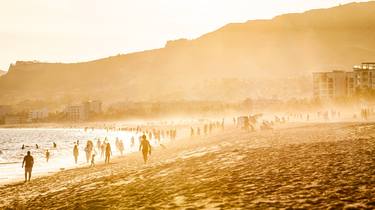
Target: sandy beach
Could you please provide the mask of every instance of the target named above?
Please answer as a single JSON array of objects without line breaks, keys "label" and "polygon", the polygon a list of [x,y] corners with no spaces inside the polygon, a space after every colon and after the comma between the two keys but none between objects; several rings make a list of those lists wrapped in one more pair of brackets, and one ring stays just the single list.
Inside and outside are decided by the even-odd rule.
[{"label": "sandy beach", "polygon": [[295,124],[268,131],[247,132],[234,129],[229,129],[210,136],[193,139],[178,140],[169,144],[164,148],[158,148],[153,151],[150,162],[145,166],[142,162],[141,154],[132,154],[125,157],[114,159],[110,165],[99,164],[92,168],[88,167],[67,170],[46,176],[35,178],[29,183],[18,182],[0,186],[0,209],[140,209],[144,208],[159,209],[268,209],[291,208],[314,209],[371,209],[375,208],[375,123],[323,123],[321,124]]}]

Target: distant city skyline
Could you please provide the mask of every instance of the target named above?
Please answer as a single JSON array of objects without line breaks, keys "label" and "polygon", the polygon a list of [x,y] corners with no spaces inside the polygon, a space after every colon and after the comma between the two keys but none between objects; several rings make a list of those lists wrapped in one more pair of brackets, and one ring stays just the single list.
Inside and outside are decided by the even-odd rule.
[{"label": "distant city skyline", "polygon": [[256,2],[244,0],[227,1],[221,0],[184,0],[178,1],[158,0],[148,1],[144,0],[132,1],[126,0],[122,1],[74,0],[59,1],[37,0],[33,1],[7,0],[0,0],[0,70],[8,70],[9,65],[19,60],[36,60],[44,62],[78,62],[92,60],[115,55],[163,47],[166,41],[182,38],[193,39],[233,22],[242,22],[255,19],[268,19],[285,13],[300,12],[316,8],[326,8],[353,2],[345,0],[309,0],[305,1],[295,0],[275,1],[267,0],[260,2]]}]

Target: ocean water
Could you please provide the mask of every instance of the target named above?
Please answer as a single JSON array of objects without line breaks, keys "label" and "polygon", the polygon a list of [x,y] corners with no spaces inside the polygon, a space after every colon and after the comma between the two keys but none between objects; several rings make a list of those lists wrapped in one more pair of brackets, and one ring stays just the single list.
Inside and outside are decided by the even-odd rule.
[{"label": "ocean water", "polygon": [[[115,145],[116,138],[122,139],[124,146],[124,154],[138,151],[139,143],[138,138],[143,133],[134,133],[127,131],[108,131],[103,129],[87,130],[82,129],[48,128],[12,128],[10,129],[0,129],[0,183],[24,179],[24,169],[21,169],[23,158],[29,150],[34,159],[33,175],[39,175],[80,166],[90,165],[86,163],[86,154],[84,149],[88,140],[92,140],[94,144],[96,156],[96,162],[101,161],[100,152],[96,147],[98,137],[102,142],[106,137],[111,145],[113,156],[121,156]],[[74,163],[73,151],[74,143],[79,140],[79,150],[78,165]],[[47,164],[45,156],[47,148],[50,153],[50,159]],[[158,142],[154,139],[151,139],[150,144],[157,147]],[[135,144],[131,148],[131,138],[133,135],[135,139]],[[57,148],[53,148],[53,142],[57,143]],[[24,143],[26,149],[21,149]],[[162,139],[163,143],[168,139]],[[38,143],[39,149],[35,148]]]}]

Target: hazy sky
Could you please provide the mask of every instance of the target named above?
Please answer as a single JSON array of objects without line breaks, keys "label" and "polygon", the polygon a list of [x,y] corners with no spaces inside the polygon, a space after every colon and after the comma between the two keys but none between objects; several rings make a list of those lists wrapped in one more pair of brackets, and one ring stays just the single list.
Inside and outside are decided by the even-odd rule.
[{"label": "hazy sky", "polygon": [[162,47],[167,40],[182,38],[196,38],[203,34],[214,30],[230,22],[242,22],[252,19],[260,19],[271,18],[276,15],[291,12],[300,12],[314,8],[323,8],[351,2],[344,0],[264,0],[260,1],[242,0],[112,0],[0,0],[0,69],[7,70],[10,64],[18,60],[35,60],[51,62],[76,62],[88,60],[136,51]]}]

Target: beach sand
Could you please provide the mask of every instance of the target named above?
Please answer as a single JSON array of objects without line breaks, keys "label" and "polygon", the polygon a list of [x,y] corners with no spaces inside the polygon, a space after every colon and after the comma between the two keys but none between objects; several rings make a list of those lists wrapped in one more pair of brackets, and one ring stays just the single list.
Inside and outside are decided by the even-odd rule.
[{"label": "beach sand", "polygon": [[0,208],[51,209],[140,209],[144,208],[165,209],[249,209],[292,208],[315,209],[355,209],[359,208],[368,209],[375,209],[375,124],[367,123],[324,123],[320,124],[296,124],[271,131],[261,131],[250,133],[233,129],[226,130],[207,137],[193,139],[179,140],[153,151],[150,162],[144,165],[140,154],[133,154],[113,160],[110,165],[99,164],[92,168],[88,167],[62,171],[49,176],[39,177],[26,184],[19,182],[0,186]]}]

